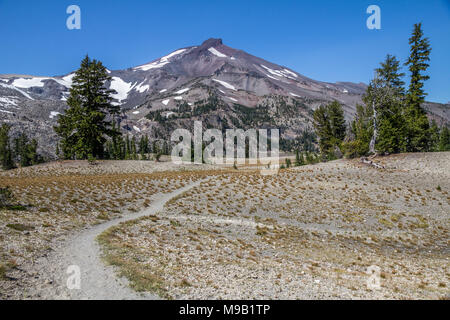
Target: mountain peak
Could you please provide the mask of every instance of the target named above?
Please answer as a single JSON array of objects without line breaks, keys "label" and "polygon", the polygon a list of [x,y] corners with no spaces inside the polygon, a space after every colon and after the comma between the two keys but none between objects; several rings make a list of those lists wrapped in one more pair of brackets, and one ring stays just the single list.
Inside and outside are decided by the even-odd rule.
[{"label": "mountain peak", "polygon": [[210,38],[202,43],[201,47],[205,47],[207,48],[214,47],[220,45],[222,45],[222,39],[218,38]]}]

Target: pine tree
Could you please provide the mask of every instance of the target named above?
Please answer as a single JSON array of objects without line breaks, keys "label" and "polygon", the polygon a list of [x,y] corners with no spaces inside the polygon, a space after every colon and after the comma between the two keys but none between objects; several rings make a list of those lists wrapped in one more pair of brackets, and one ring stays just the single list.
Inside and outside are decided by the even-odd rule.
[{"label": "pine tree", "polygon": [[391,153],[396,153],[404,151],[406,147],[405,142],[405,123],[403,114],[404,102],[405,97],[402,78],[405,74],[400,72],[400,63],[396,57],[388,54],[384,62],[382,62],[380,68],[375,69],[377,76],[375,80],[372,105],[374,106],[374,118],[376,116],[377,132],[374,148],[371,152],[377,152],[382,154]]},{"label": "pine tree", "polygon": [[393,92],[392,94],[399,96],[404,96],[404,87],[405,83],[402,79],[405,75],[404,73],[400,72],[401,68],[400,63],[395,56],[388,54],[383,62],[380,63],[380,67],[375,69],[378,76],[383,81],[384,85],[390,88]]},{"label": "pine tree", "polygon": [[335,101],[328,105],[328,110],[330,119],[331,131],[334,141],[335,145],[340,145],[344,139],[346,135],[346,129],[347,129],[342,106],[339,102]]},{"label": "pine tree", "polygon": [[108,74],[106,69],[99,60],[92,60],[87,56],[82,60],[80,68],[75,74],[67,103],[69,107],[65,113],[58,118],[58,125],[54,128],[56,133],[61,137],[61,151],[66,159],[87,159],[89,154],[96,158],[104,158],[104,145],[106,141],[106,136],[112,137],[118,134],[109,118],[113,117],[118,111],[118,107],[111,104],[112,99],[111,94],[117,93],[113,90],[106,89],[106,83],[112,79]]},{"label": "pine tree", "polygon": [[430,142],[429,151],[434,152],[439,151],[440,135],[440,130],[435,120],[433,120],[431,125],[430,128]]},{"label": "pine tree", "polygon": [[40,163],[44,161],[43,160],[41,156],[37,153],[38,144],[37,140],[33,138],[27,147],[28,151],[28,157],[31,164],[31,165],[35,165]]},{"label": "pine tree", "polygon": [[290,168],[292,163],[291,160],[292,159],[286,158],[285,157],[286,168]]},{"label": "pine tree", "polygon": [[295,166],[300,166],[304,165],[304,161],[303,154],[300,154],[299,150],[297,149],[296,151]]},{"label": "pine tree", "polygon": [[447,126],[443,126],[440,133],[439,147],[439,151],[450,151],[450,131],[448,127]]},{"label": "pine tree", "polygon": [[14,168],[13,153],[11,148],[10,141],[9,132],[11,127],[7,124],[3,124],[0,128],[0,164],[1,162],[2,169],[7,170]]},{"label": "pine tree", "polygon": [[131,157],[133,160],[137,160],[136,142],[136,139],[134,135],[131,140]]},{"label": "pine tree", "polygon": [[314,112],[313,116],[314,122],[314,126],[317,134],[319,138],[319,147],[322,154],[327,155],[332,148],[332,131],[330,122],[329,117],[326,106],[319,106]]},{"label": "pine tree", "polygon": [[410,56],[405,64],[409,70],[411,79],[406,99],[407,106],[405,111],[407,130],[407,145],[406,147],[408,152],[424,151],[428,151],[430,139],[429,134],[429,122],[425,111],[421,106],[425,99],[426,94],[423,89],[424,81],[428,80],[429,76],[424,74],[429,66],[431,47],[428,38],[424,37],[421,23],[414,25],[414,29],[411,37],[409,43],[411,47],[410,52]]},{"label": "pine tree", "polygon": [[26,167],[31,165],[31,161],[29,153],[28,141],[28,137],[24,134],[22,132],[16,140],[17,141],[16,143],[18,151],[17,153],[18,161],[21,167]]},{"label": "pine tree", "polygon": [[349,141],[346,142],[345,147],[345,152],[347,157],[352,158],[359,156],[363,156],[369,154],[369,144],[373,135],[373,110],[370,106],[366,105],[356,105],[356,114],[354,119],[351,124],[351,128],[350,129],[352,136]]},{"label": "pine tree", "polygon": [[[400,70],[400,64],[395,56],[387,55],[385,59],[376,70],[376,76],[371,82],[363,98],[365,105],[364,109],[359,110],[362,117],[359,120],[359,128],[355,127],[364,131],[353,145],[361,151],[365,151],[367,135],[370,131],[371,135],[368,147],[368,153],[377,154],[394,153],[403,151],[405,147],[404,121],[402,112],[404,97],[404,91],[403,87],[404,83],[401,79],[404,75]],[[371,124],[366,123],[370,117]]]},{"label": "pine tree", "polygon": [[123,157],[127,160],[129,160],[131,157],[131,145],[130,140],[128,134],[125,139],[125,157]]},{"label": "pine tree", "polygon": [[342,107],[340,103],[335,101],[325,106],[321,106],[315,110],[313,115],[315,131],[319,138],[319,146],[321,154],[323,160],[328,159],[335,159],[335,151],[336,147],[340,149],[346,134],[346,124]]}]

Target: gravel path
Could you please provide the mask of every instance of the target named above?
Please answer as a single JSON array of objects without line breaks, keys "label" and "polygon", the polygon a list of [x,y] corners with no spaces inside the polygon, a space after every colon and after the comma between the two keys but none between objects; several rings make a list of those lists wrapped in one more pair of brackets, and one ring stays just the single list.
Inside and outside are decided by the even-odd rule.
[{"label": "gravel path", "polygon": [[[49,255],[36,261],[34,265],[36,272],[36,283],[30,293],[32,297],[40,299],[97,299],[106,300],[111,299],[115,300],[132,299],[160,299],[156,295],[148,293],[138,293],[129,288],[126,279],[117,277],[114,272],[114,268],[103,263],[101,259],[101,249],[95,238],[109,228],[123,222],[135,219],[161,211],[167,201],[200,184],[200,182],[196,182],[168,194],[157,196],[148,208],[141,212],[130,214],[124,217],[103,223],[83,231],[70,238],[58,247]],[[68,266],[78,266],[80,271],[80,289],[68,289],[68,278],[74,279],[75,269],[68,270]],[[69,282],[73,285],[77,282]]]}]

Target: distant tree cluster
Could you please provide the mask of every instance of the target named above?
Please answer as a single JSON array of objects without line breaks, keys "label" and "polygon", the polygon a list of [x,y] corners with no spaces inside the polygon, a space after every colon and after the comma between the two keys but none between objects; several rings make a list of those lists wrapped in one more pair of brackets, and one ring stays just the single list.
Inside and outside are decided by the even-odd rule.
[{"label": "distant tree cluster", "polygon": [[404,152],[450,151],[449,130],[445,124],[440,129],[434,120],[430,123],[425,110],[422,106],[425,101],[426,94],[423,89],[424,82],[430,78],[425,73],[429,65],[431,48],[428,38],[424,37],[421,24],[416,24],[409,42],[411,47],[409,59],[405,62],[410,74],[410,83],[408,89],[404,88],[405,83],[401,80],[404,75],[401,71],[400,63],[395,56],[387,55],[386,58],[376,70],[376,75],[368,87],[366,93],[363,97],[364,105],[357,105],[355,118],[347,130],[343,115],[342,106],[336,101],[326,106],[319,107],[314,113],[314,125],[319,138],[319,145],[322,157],[325,161],[337,157],[336,150],[342,150],[348,158],[373,154],[386,154]]},{"label": "distant tree cluster", "polygon": [[153,153],[155,156],[155,160],[159,159],[161,155],[168,155],[170,151],[170,145],[165,141],[158,143],[155,139],[150,146],[148,135],[144,135],[140,137],[139,142],[134,135],[131,139],[128,135],[124,136],[117,136],[107,142],[105,150],[105,159],[120,160],[150,160],[149,153]]},{"label": "distant tree cluster", "polygon": [[44,161],[43,157],[37,152],[38,144],[36,139],[29,140],[26,134],[22,133],[16,138],[12,139],[10,136],[10,131],[11,127],[7,124],[3,124],[0,128],[0,161],[2,169],[7,170],[15,168],[16,166],[25,167],[41,163]]},{"label": "distant tree cluster", "polygon": [[316,152],[317,150],[316,146],[317,142],[317,136],[315,132],[311,129],[307,128],[299,133],[299,135],[293,139],[285,139],[281,137],[279,141],[280,150],[287,151],[301,151]]}]

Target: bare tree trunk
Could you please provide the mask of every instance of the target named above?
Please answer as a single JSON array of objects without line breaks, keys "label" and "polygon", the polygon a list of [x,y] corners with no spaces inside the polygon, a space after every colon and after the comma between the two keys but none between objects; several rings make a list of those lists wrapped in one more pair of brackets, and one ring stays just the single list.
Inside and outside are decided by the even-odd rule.
[{"label": "bare tree trunk", "polygon": [[378,169],[384,169],[385,167],[373,161],[366,158],[367,157],[362,157],[361,160],[361,162],[369,165],[374,167]]},{"label": "bare tree trunk", "polygon": [[371,140],[369,144],[369,152],[373,154],[375,154],[377,153],[375,147],[376,142],[378,133],[377,122],[377,111],[375,106],[375,102],[372,102],[373,112],[373,134]]}]

